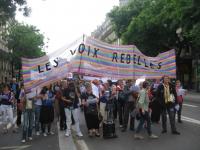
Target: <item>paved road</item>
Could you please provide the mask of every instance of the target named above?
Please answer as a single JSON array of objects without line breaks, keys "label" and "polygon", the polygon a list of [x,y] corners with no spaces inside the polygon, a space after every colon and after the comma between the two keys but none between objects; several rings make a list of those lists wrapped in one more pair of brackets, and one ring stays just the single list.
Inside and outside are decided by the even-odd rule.
[{"label": "paved road", "polygon": [[[147,135],[144,130],[144,135],[146,136],[145,140],[139,141],[134,139],[134,132],[130,131],[123,133],[119,130],[118,125],[117,126],[117,133],[119,137],[120,138],[114,139],[106,139],[106,140],[102,138],[90,138],[86,136],[82,139],[77,139],[78,146],[85,150],[140,150],[179,150],[177,149],[184,150],[199,150],[200,148],[200,141],[199,143],[200,135],[200,99],[199,95],[190,95],[186,97],[185,103],[183,107],[183,124],[182,124],[177,123],[176,125],[179,132],[180,130],[181,134],[182,135],[176,136],[178,135],[172,135],[170,132],[170,125],[168,125],[168,133],[166,134],[161,134],[161,124],[157,125],[158,124],[153,124],[152,127],[152,131],[157,135],[159,135],[159,139],[156,140],[148,139]],[[88,135],[87,134],[87,130],[84,124],[84,120],[82,115],[82,127],[84,135]],[[195,97],[195,99],[191,99],[191,97]]]},{"label": "paved road", "polygon": [[199,150],[200,146],[200,141],[199,143],[200,135],[200,95],[196,94],[189,94],[185,99],[185,103],[183,107],[183,124],[177,124],[177,129],[181,132],[181,136],[172,135],[170,132],[170,127],[168,124],[168,133],[163,135],[160,133],[161,129],[161,124],[156,124],[152,125],[152,130],[155,134],[159,135],[159,139],[155,140],[148,139],[147,135],[144,131],[145,139],[146,140],[140,141],[134,139],[134,132],[130,131],[123,133],[120,131],[118,125],[116,125],[117,129],[117,133],[119,137],[115,139],[108,139],[106,140],[102,138],[89,138],[87,135],[87,131],[83,114],[80,111],[81,127],[84,137],[79,139],[75,136],[68,138],[64,136],[64,132],[58,130],[56,122],[54,122],[54,128],[55,134],[47,137],[39,136],[33,136],[33,141],[25,143],[26,144],[21,144],[21,129],[19,129],[19,133],[13,133],[9,132],[8,134],[4,135],[0,132],[0,150],[61,150],[162,150],[179,150],[177,149],[184,150]]}]

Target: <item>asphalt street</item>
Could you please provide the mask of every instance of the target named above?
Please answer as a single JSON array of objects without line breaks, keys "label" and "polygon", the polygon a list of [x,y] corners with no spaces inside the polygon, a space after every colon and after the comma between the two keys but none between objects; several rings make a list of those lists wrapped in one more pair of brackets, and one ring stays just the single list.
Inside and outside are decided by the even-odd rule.
[{"label": "asphalt street", "polygon": [[2,129],[0,125],[0,150],[180,150],[200,150],[200,141],[199,143],[200,135],[200,95],[193,93],[187,95],[184,100],[182,119],[183,117],[183,124],[176,123],[177,129],[182,135],[172,135],[170,130],[170,126],[168,123],[168,132],[165,134],[161,134],[161,124],[153,124],[152,129],[153,133],[159,136],[159,139],[153,140],[148,138],[147,134],[145,130],[141,133],[145,136],[145,140],[134,140],[134,132],[128,130],[125,132],[121,132],[118,124],[116,122],[116,126],[118,138],[112,139],[104,139],[101,137],[96,137],[92,138],[88,137],[87,131],[85,123],[85,119],[83,114],[80,110],[80,115],[81,129],[83,133],[84,137],[82,138],[77,138],[74,132],[73,136],[69,137],[68,138],[64,136],[64,131],[59,131],[56,120],[54,123],[53,130],[55,133],[54,135],[50,135],[46,137],[33,135],[33,140],[28,142],[24,144],[21,143],[21,138],[22,136],[20,127],[18,133],[12,133],[10,130],[8,134],[2,134]]}]

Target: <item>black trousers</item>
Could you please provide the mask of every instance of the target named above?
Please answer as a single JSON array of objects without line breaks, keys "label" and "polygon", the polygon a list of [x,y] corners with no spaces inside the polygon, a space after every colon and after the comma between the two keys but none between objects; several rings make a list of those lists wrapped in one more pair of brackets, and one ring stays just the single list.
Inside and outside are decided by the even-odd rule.
[{"label": "black trousers", "polygon": [[172,133],[174,131],[176,131],[175,122],[175,111],[174,107],[169,107],[165,106],[167,107],[163,107],[161,111],[162,119],[162,126],[163,130],[167,130],[167,114],[168,112],[170,123]]},{"label": "black trousers", "polygon": [[159,102],[157,100],[153,100],[151,103],[151,107],[152,111],[151,116],[151,121],[157,123],[161,120],[160,119],[161,110]]},{"label": "black trousers", "polygon": [[51,129],[51,123],[46,124],[42,123],[41,124],[42,133],[46,133],[45,132],[47,126],[47,132],[50,133]]},{"label": "black trousers", "polygon": [[128,125],[129,117],[130,115],[130,129],[134,130],[135,126],[135,117],[131,115],[131,111],[132,113],[135,108],[135,104],[136,103],[127,101],[125,104],[124,113],[124,118],[123,127],[126,129]]},{"label": "black trousers", "polygon": [[66,117],[64,109],[64,107],[60,102],[59,106],[60,116],[60,128],[61,130],[65,130],[66,128]]},{"label": "black trousers", "polygon": [[21,125],[21,119],[22,111],[17,108],[17,122],[16,120],[17,126],[19,126]]},{"label": "black trousers", "polygon": [[182,109],[182,103],[179,103],[180,108],[178,109],[180,110],[176,111],[178,117],[178,121],[181,121],[181,117]]},{"label": "black trousers", "polygon": [[125,101],[118,101],[117,105],[118,107],[117,108],[118,110],[119,122],[120,125],[123,125],[124,117],[125,103]]}]

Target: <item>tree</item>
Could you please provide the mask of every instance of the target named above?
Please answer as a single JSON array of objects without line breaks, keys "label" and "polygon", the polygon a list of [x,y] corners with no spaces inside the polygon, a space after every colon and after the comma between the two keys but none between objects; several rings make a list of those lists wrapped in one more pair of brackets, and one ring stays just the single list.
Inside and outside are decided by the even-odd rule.
[{"label": "tree", "polygon": [[[200,4],[199,0],[144,0],[140,1],[136,0],[132,0],[128,6],[113,9],[109,14],[109,18],[110,17],[113,24],[113,30],[121,37],[123,44],[134,44],[144,53],[149,55],[154,56],[161,52],[174,48],[177,50],[177,56],[178,58],[182,49],[180,46],[193,47],[193,52],[199,49],[200,45],[200,40],[199,36],[200,28]],[[184,40],[184,43],[180,43],[180,39],[176,32],[178,28],[182,29],[181,35]],[[127,7],[131,11],[125,11]],[[134,6],[140,6],[135,8]]]},{"label": "tree", "polygon": [[19,12],[20,11],[22,11],[25,16],[28,16],[31,10],[27,5],[27,4],[26,0],[0,0],[0,22],[1,24],[5,24],[7,20],[11,19],[9,18],[13,18],[15,17],[15,13],[18,7]]},{"label": "tree", "polygon": [[8,42],[8,48],[13,50],[13,61],[15,66],[19,69],[21,68],[21,62],[20,58],[23,57],[30,58],[34,58],[39,57],[44,55],[46,54],[42,51],[44,44],[44,37],[35,26],[23,24],[16,22],[10,26],[8,30],[7,40]]},{"label": "tree", "polygon": [[127,28],[131,21],[133,17],[137,16],[141,11],[149,2],[151,0],[131,0],[129,3],[129,5],[127,5],[120,7],[118,6],[113,8],[107,15],[110,19],[113,26],[113,29],[119,38],[120,38],[123,33],[127,31]]}]

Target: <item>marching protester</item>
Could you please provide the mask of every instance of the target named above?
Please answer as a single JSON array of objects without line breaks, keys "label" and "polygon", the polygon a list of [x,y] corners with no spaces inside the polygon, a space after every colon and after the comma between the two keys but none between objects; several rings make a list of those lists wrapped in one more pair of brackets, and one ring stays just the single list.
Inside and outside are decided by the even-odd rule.
[{"label": "marching protester", "polygon": [[68,87],[68,83],[67,80],[63,80],[61,83],[61,86],[59,90],[57,91],[56,92],[56,99],[58,100],[59,106],[59,122],[60,130],[63,131],[61,130],[65,130],[67,129],[66,120],[65,110],[64,105],[64,100],[63,102],[62,97],[63,93],[66,93]]},{"label": "marching protester", "polygon": [[131,90],[132,82],[131,80],[128,80],[126,85],[125,86],[124,90],[125,94],[125,101],[124,116],[123,127],[122,132],[125,132],[127,129],[129,118],[130,115],[130,130],[134,131],[134,124],[135,120],[133,116],[132,117],[131,113],[134,109],[134,102],[133,91]]},{"label": "marching protester", "polygon": [[104,83],[106,84],[103,84],[103,88],[101,90],[101,94],[99,95],[101,95],[99,100],[100,102],[100,112],[102,116],[102,122],[104,122],[106,118],[106,111],[105,113],[106,108],[106,104],[110,97],[110,93],[108,83]]},{"label": "marching protester", "polygon": [[185,95],[186,94],[184,89],[181,87],[181,83],[180,80],[176,80],[176,85],[177,99],[179,106],[179,110],[177,111],[176,112],[178,116],[178,122],[181,123],[182,123],[181,116],[182,110],[183,98]]},{"label": "marching protester", "polygon": [[65,111],[67,127],[66,131],[65,136],[69,137],[71,135],[71,131],[72,117],[73,116],[75,123],[76,132],[77,136],[81,137],[83,136],[81,130],[80,131],[79,116],[79,98],[78,96],[79,94],[77,90],[77,87],[76,87],[74,82],[72,81],[71,81],[68,86],[68,88],[64,91],[62,99],[64,102]]},{"label": "marching protester", "polygon": [[175,88],[170,82],[170,77],[165,75],[163,78],[163,83],[158,86],[157,93],[156,97],[160,104],[161,109],[162,121],[162,133],[166,133],[167,131],[167,114],[168,112],[171,128],[172,135],[173,134],[179,135],[180,133],[176,130],[175,121],[175,105],[176,107],[178,103],[177,100],[177,96]]},{"label": "marching protester", "polygon": [[160,119],[161,110],[159,109],[161,109],[160,106],[159,101],[160,100],[156,99],[156,95],[157,89],[159,85],[159,81],[160,82],[158,79],[154,81],[150,88],[150,92],[152,96],[151,101],[151,111],[152,109],[151,115],[151,119],[152,123],[159,123]]},{"label": "marching protester", "polygon": [[118,108],[119,122],[120,128],[124,127],[123,126],[123,122],[124,118],[123,119],[124,115],[125,100],[124,85],[123,80],[118,80],[117,83],[117,99],[118,105],[117,110]]},{"label": "marching protester", "polygon": [[41,125],[40,122],[40,118],[42,103],[42,98],[40,94],[38,93],[40,93],[39,89],[37,89],[36,94],[34,106],[35,120],[35,131],[37,136],[41,135],[40,134]]},{"label": "marching protester", "polygon": [[3,133],[7,133],[8,132],[8,128],[7,127],[10,122],[11,126],[12,124],[13,132],[16,132],[16,125],[14,121],[14,114],[12,106],[15,102],[14,94],[11,92],[10,87],[10,86],[6,84],[6,85],[3,86],[3,91],[1,95],[0,94],[1,103],[1,107],[0,105],[2,113],[3,127]]},{"label": "marching protester", "polygon": [[146,128],[149,136],[149,138],[155,139],[159,137],[157,136],[153,134],[152,135],[151,126],[151,121],[149,111],[149,99],[148,95],[149,83],[146,81],[144,81],[142,87],[142,89],[139,94],[138,106],[139,108],[140,118],[139,123],[136,130],[135,139],[144,139],[144,137],[143,136],[139,134],[141,130],[142,129],[145,122],[146,120],[147,126]]},{"label": "marching protester", "polygon": [[[55,133],[51,131],[51,129],[52,123],[54,119],[54,110],[53,105],[55,97],[53,94],[52,90],[51,89],[51,85],[50,85],[46,87],[42,87],[44,88],[42,89],[40,95],[41,93],[42,104],[40,114],[41,129],[42,129],[43,136],[46,136],[50,134],[54,134]],[[46,133],[46,129],[47,127],[47,131]]]},{"label": "marching protester", "polygon": [[98,107],[98,101],[97,97],[93,94],[91,84],[87,83],[89,84],[86,84],[86,92],[81,95],[82,105],[83,103],[84,108],[84,112],[86,123],[88,130],[89,135],[90,137],[94,136],[94,135],[98,137],[100,136],[99,129],[99,124]]},{"label": "marching protester", "polygon": [[34,139],[32,137],[33,121],[34,113],[33,107],[34,103],[33,105],[34,99],[35,97],[34,92],[29,93],[25,94],[24,90],[22,89],[20,93],[20,97],[21,103],[24,103],[23,118],[23,124],[22,141],[20,142],[24,143],[28,140],[32,141],[30,140]]}]

